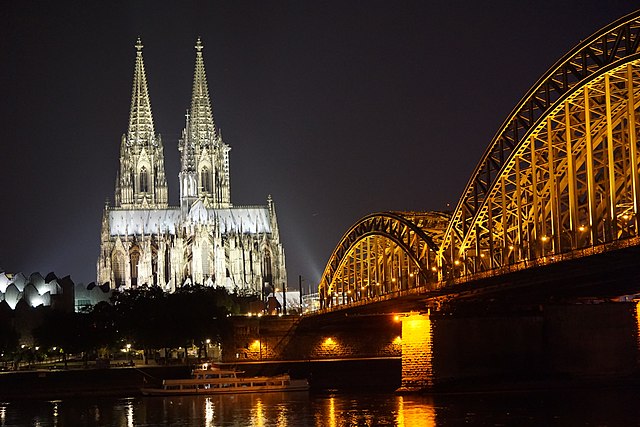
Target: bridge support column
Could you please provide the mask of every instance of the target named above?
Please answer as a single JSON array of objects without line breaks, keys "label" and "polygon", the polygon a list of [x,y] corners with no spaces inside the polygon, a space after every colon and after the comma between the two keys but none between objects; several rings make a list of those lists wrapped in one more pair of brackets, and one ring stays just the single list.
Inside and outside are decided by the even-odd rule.
[{"label": "bridge support column", "polygon": [[596,378],[601,381],[640,378],[640,304],[623,302],[588,303],[543,304],[536,307],[525,306],[518,309],[513,305],[452,306],[449,311],[423,314],[412,313],[402,318],[402,342],[401,385],[398,392],[497,389],[545,384],[563,385],[578,384]]},{"label": "bridge support column", "polygon": [[432,359],[433,353],[432,330],[431,318],[429,313],[411,313],[408,315],[401,317],[402,327],[402,369],[401,386],[398,392],[406,392],[425,390],[433,385],[433,374]]}]

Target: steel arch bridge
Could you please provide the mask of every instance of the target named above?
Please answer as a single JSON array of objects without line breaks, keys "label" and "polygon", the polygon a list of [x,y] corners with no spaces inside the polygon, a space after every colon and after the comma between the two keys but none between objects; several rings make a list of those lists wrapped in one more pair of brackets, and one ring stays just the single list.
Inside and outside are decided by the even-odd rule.
[{"label": "steel arch bridge", "polygon": [[639,146],[640,90],[640,10],[605,27],[582,42],[551,67],[525,95],[500,127],[473,173],[452,215],[432,212],[372,214],[359,221],[345,234],[331,256],[319,284],[321,308],[350,303],[413,288],[429,291],[462,281],[592,253],[605,251],[609,248],[639,244],[640,208]]}]

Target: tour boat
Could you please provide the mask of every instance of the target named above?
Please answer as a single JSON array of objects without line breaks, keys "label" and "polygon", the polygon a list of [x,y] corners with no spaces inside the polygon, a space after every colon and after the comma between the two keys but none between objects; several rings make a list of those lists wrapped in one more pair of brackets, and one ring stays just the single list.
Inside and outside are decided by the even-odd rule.
[{"label": "tour boat", "polygon": [[309,385],[307,379],[291,379],[288,373],[276,376],[240,377],[236,375],[243,372],[232,369],[227,369],[208,364],[204,364],[193,370],[190,378],[184,379],[163,379],[161,387],[143,387],[141,391],[143,395],[154,396],[162,395],[227,394],[254,393],[284,391],[305,391],[309,389]]}]

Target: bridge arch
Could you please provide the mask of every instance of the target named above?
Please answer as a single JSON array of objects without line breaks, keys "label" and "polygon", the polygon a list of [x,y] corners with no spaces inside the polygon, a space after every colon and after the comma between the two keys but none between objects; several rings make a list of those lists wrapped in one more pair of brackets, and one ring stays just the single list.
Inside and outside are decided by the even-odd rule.
[{"label": "bridge arch", "polygon": [[636,236],[639,224],[638,127],[640,96],[640,12],[636,12],[613,23],[588,38],[555,64],[522,99],[500,128],[472,175],[454,212],[439,249],[440,280],[448,279],[517,264],[533,259],[553,260],[565,253]]},{"label": "bridge arch", "polygon": [[424,286],[435,283],[437,278],[436,261],[439,241],[449,219],[447,214],[436,212],[386,212],[367,215],[350,228],[343,236],[330,257],[321,279],[319,290],[321,308],[326,308],[336,304],[345,304],[377,297],[399,291]]},{"label": "bridge arch", "polygon": [[[498,130],[470,178],[453,214],[388,212],[366,216],[348,230],[332,254],[318,286],[322,308],[419,287],[427,291],[484,276],[585,255],[640,242],[640,77],[640,10],[612,23],[583,41],[552,66],[523,97]],[[424,229],[423,218],[436,218],[440,228]],[[406,280],[413,271],[416,282]],[[368,287],[373,283],[379,289],[373,292]]]}]

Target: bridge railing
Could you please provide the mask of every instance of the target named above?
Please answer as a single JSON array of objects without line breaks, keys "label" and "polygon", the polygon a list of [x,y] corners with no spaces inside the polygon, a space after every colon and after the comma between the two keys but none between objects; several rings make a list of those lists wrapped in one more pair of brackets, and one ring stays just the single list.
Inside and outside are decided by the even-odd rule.
[{"label": "bridge railing", "polygon": [[452,279],[430,283],[422,284],[413,288],[394,291],[383,295],[366,298],[341,304],[337,302],[333,305],[304,313],[304,315],[314,315],[334,312],[350,308],[362,307],[374,303],[379,303],[403,297],[422,295],[427,297],[431,292],[434,297],[445,295],[450,292],[456,292],[455,287],[471,282],[496,277],[507,274],[548,265],[582,258],[607,252],[628,248],[634,246],[640,246],[640,237],[632,237],[627,239],[614,241],[594,246],[583,248],[560,254],[556,254],[529,260],[524,260],[514,264]]}]

